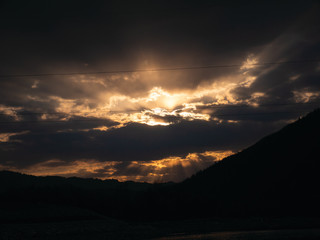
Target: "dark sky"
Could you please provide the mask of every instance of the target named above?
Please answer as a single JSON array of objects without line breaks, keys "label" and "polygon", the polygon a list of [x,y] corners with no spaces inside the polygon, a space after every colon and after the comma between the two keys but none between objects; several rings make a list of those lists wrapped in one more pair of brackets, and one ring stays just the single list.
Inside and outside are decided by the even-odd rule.
[{"label": "dark sky", "polygon": [[0,6],[0,169],[8,169],[38,175],[52,175],[109,178],[140,181],[179,181],[225,157],[246,147],[319,106],[320,94],[320,44],[320,5],[317,1],[179,1],[1,1]]}]

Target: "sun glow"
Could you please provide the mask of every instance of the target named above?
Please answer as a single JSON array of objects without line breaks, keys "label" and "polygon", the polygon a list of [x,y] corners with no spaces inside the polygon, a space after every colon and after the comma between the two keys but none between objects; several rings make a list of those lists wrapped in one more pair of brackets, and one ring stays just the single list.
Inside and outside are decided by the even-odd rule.
[{"label": "sun glow", "polygon": [[[162,75],[162,73],[154,72],[127,74],[118,74],[110,75],[107,80],[105,79],[93,76],[80,76],[78,80],[74,77],[71,78],[77,86],[84,91],[91,91],[92,97],[77,99],[66,99],[59,96],[52,95],[45,99],[33,96],[29,96],[31,101],[40,102],[47,102],[54,103],[55,111],[61,115],[46,113],[43,114],[40,120],[58,120],[67,121],[78,117],[91,118],[102,120],[110,120],[116,122],[119,128],[133,122],[136,123],[146,124],[152,126],[167,126],[183,120],[190,121],[197,120],[210,121],[214,113],[212,106],[221,105],[229,105],[246,104],[254,106],[258,106],[259,99],[262,95],[252,95],[251,98],[238,98],[233,90],[239,87],[249,88],[257,80],[257,76],[252,75],[251,70],[257,68],[258,58],[250,54],[246,60],[240,68],[238,72],[215,78],[203,82],[192,89],[163,87],[161,83],[170,75]],[[103,127],[94,127],[93,130],[107,131],[116,127],[115,126],[109,127],[105,125],[100,125]],[[130,86],[135,87],[135,84],[142,85],[146,87],[145,91],[130,90]],[[125,87],[126,91],[120,91],[118,90]],[[93,83],[90,87],[87,83]],[[177,76],[172,75],[173,79]]]},{"label": "sun glow", "polygon": [[[159,125],[166,126],[182,120],[192,121],[199,120],[209,121],[213,110],[207,111],[203,107],[224,104],[256,104],[257,96],[253,94],[252,99],[238,100],[231,91],[240,84],[248,88],[255,79],[255,77],[245,76],[245,78],[234,75],[224,78],[209,85],[199,86],[192,91],[182,91],[174,93],[169,92],[160,87],[153,87],[146,96],[136,97],[125,95],[113,94],[115,95],[106,94],[106,97],[98,98],[102,101],[97,102],[93,102],[89,99],[85,99],[80,102],[72,99],[64,99],[60,97],[52,96],[49,99],[57,102],[56,112],[66,114],[61,120],[67,120],[73,117],[90,117],[100,119],[109,119],[116,122],[122,127],[131,122],[146,124],[151,126],[155,126]],[[47,114],[44,116],[46,120],[54,119],[58,116]],[[95,130],[100,130],[105,131],[113,128],[95,128]],[[95,106],[92,109],[91,105]],[[202,110],[197,109],[200,107]]]}]

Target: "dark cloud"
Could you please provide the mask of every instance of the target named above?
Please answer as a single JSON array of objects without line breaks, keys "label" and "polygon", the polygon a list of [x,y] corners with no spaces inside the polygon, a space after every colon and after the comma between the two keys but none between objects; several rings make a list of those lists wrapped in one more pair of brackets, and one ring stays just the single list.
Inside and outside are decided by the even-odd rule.
[{"label": "dark cloud", "polygon": [[[148,162],[171,156],[185,156],[189,153],[213,150],[239,150],[319,105],[319,84],[320,64],[316,62],[254,66],[250,68],[231,67],[207,69],[83,75],[8,77],[2,75],[16,74],[87,72],[117,70],[241,64],[253,59],[258,63],[317,59],[319,55],[319,4],[315,1],[294,2],[250,1],[160,1],[36,1],[27,3],[23,1],[6,1],[1,3],[0,14],[1,39],[0,44],[0,134],[4,134],[0,147],[1,165],[14,166],[22,169],[54,159],[58,161],[48,163],[51,167],[71,164],[81,159],[109,162],[116,161],[113,173],[108,173],[110,166],[100,167],[94,172],[82,168],[77,171],[79,176],[145,176],[155,170],[154,166],[130,165],[133,161]],[[172,168],[178,179],[191,173],[178,164]],[[204,163],[203,167],[212,162],[199,155]],[[199,166],[191,164],[190,168],[199,170]],[[156,126],[148,126],[150,118]],[[164,127],[155,124],[172,124]]]},{"label": "dark cloud", "polygon": [[101,161],[145,161],[156,160],[171,156],[184,156],[191,152],[203,152],[207,150],[238,150],[249,145],[265,134],[270,132],[280,126],[276,124],[242,123],[235,124],[199,121],[188,122],[184,121],[177,124],[169,126],[148,126],[140,124],[131,124],[126,127],[115,129],[105,132],[98,131],[78,132],[44,132],[32,133],[14,136],[11,138],[12,142],[2,143],[1,147],[2,163],[8,163],[14,161],[13,165],[21,166],[25,167],[37,163],[53,159],[60,159],[66,161],[72,161],[82,159],[95,159]]},{"label": "dark cloud", "polygon": [[[79,1],[67,3],[63,2],[53,2],[49,4],[38,1],[32,4],[26,4],[22,2],[18,4],[8,2],[3,5],[1,14],[2,18],[3,43],[2,52],[6,58],[2,71],[16,73],[20,71],[26,72],[53,71],[70,71],[106,69],[138,67],[141,62],[147,60],[152,63],[163,66],[195,64],[224,63],[238,62],[243,56],[252,51],[271,41],[288,28],[297,17],[313,6],[312,2],[303,4],[291,3],[276,3],[270,2],[258,3],[252,2],[248,3],[205,1],[199,3],[179,1],[175,1],[168,3],[162,3],[155,1],[125,1],[120,3],[116,1],[104,3],[94,1],[90,3]],[[89,67],[84,67],[85,62]]]},{"label": "dark cloud", "polygon": [[0,122],[1,126],[0,133],[17,132],[26,131],[26,130],[36,134],[47,134],[59,132],[71,132],[88,131],[101,126],[111,127],[119,125],[117,123],[106,119],[102,119],[90,117],[72,117],[67,120],[62,120],[66,115],[51,113],[51,119],[45,120],[41,120],[42,113],[38,113],[28,112],[30,113],[19,114],[20,120],[16,120],[9,116],[5,115],[0,115]]}]

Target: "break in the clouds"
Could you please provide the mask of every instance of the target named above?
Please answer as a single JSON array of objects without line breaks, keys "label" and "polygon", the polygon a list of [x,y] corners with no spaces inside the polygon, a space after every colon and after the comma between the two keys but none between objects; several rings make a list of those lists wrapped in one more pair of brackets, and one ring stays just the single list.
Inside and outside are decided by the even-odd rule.
[{"label": "break in the clouds", "polygon": [[319,4],[313,1],[301,3],[281,3],[259,2],[242,3],[202,1],[198,2],[141,2],[137,1],[100,3],[93,2],[44,3],[40,1],[31,3],[4,2],[1,7],[0,108],[0,167],[39,175],[51,175],[114,178],[121,180],[154,181],[180,181],[232,153],[240,150],[318,106],[320,95],[319,72]]}]

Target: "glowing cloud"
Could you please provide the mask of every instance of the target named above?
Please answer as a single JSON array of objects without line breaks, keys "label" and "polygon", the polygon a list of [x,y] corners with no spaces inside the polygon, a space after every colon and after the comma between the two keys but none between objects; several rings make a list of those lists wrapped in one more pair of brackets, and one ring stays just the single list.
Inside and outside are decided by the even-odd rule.
[{"label": "glowing cloud", "polygon": [[13,117],[13,119],[18,120],[20,119],[17,113],[17,111],[21,110],[23,108],[21,107],[9,107],[4,105],[0,105],[0,112],[5,115],[11,117]]},{"label": "glowing cloud", "polygon": [[245,71],[246,73],[246,69],[247,70],[255,68],[258,63],[258,58],[253,55],[255,54],[250,54],[247,58],[243,64],[240,68],[240,69]]},{"label": "glowing cloud", "polygon": [[[91,117],[99,119],[109,119],[119,123],[118,127],[122,127],[131,122],[141,123],[153,126],[158,125],[167,126],[183,119],[188,121],[199,120],[209,121],[212,110],[204,111],[203,106],[230,104],[239,104],[248,103],[248,100],[238,100],[231,91],[240,86],[248,88],[257,78],[248,74],[248,69],[252,69],[252,64],[257,62],[256,58],[250,55],[247,60],[240,69],[246,70],[245,77],[243,73],[235,74],[214,79],[193,89],[170,92],[159,86],[154,86],[145,94],[141,93],[136,96],[132,96],[105,91],[105,94],[100,94],[98,98],[68,99],[56,96],[51,96],[47,99],[40,99],[29,97],[36,101],[53,101],[56,103],[55,111],[62,114],[60,120],[67,120],[74,117]],[[58,115],[43,114],[41,118],[44,120],[51,119],[56,119]],[[112,128],[94,128],[98,130],[106,131]],[[83,84],[86,80],[80,77],[79,84]],[[102,80],[96,79],[98,85]],[[127,80],[128,82],[131,76],[126,76]],[[202,106],[202,111],[197,109]],[[257,95],[253,99],[258,100]]]},{"label": "glowing cloud", "polygon": [[[195,173],[232,154],[232,151],[207,151],[200,153],[189,153],[186,157],[174,156],[158,160],[146,161],[132,161],[125,164],[119,161],[101,162],[91,159],[83,159],[71,162],[65,162],[58,159],[53,159],[36,164],[22,171],[26,173],[38,176],[49,176],[53,175],[70,177],[71,176],[100,178],[103,179],[116,179],[120,181],[125,181],[130,180],[137,181],[154,182],[181,181]],[[13,168],[5,168],[10,170],[20,170]],[[0,165],[0,169],[5,167]]]},{"label": "glowing cloud", "polygon": [[293,91],[295,101],[298,103],[306,103],[315,99],[319,97],[320,96],[320,92],[310,91],[309,92],[306,88],[305,90],[297,91]]},{"label": "glowing cloud", "polygon": [[8,142],[13,141],[10,138],[10,137],[20,135],[29,133],[29,131],[22,131],[24,132],[8,133],[0,133],[0,143]]}]

